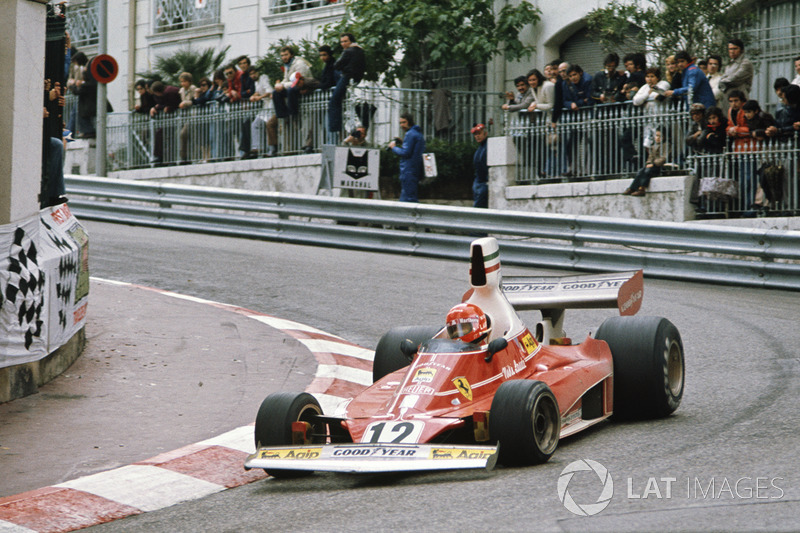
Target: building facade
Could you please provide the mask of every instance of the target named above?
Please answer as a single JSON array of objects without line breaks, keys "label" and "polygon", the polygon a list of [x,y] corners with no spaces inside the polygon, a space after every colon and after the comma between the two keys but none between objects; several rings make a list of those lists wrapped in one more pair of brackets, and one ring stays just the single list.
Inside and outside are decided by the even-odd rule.
[{"label": "building facade", "polygon": [[[97,53],[97,5],[99,1],[108,1],[108,51],[120,64],[120,77],[108,87],[109,99],[117,110],[129,109],[133,104],[133,84],[140,73],[151,71],[156,57],[169,55],[182,48],[190,47],[200,50],[210,47],[221,49],[229,45],[228,59],[245,54],[256,60],[269,46],[282,39],[315,39],[323,25],[340,19],[346,13],[342,0],[125,0],[118,2],[103,0],[74,0],[69,7],[69,27],[75,45],[91,57]],[[585,16],[590,10],[605,2],[585,2],[581,0],[534,0],[543,15],[537,27],[526,29],[520,38],[536,45],[536,52],[528,61],[512,64],[498,58],[485,66],[485,83],[478,83],[473,89],[500,93],[511,87],[511,80],[534,67],[541,69],[544,64],[556,58],[579,64],[591,73],[601,70],[604,52],[586,37]],[[799,50],[800,0],[778,0],[754,2],[758,22],[752,31],[747,54],[756,64],[753,96],[769,106],[778,102],[770,86],[776,77],[794,78],[793,61]],[[451,88],[456,88],[460,75],[454,70]]]}]

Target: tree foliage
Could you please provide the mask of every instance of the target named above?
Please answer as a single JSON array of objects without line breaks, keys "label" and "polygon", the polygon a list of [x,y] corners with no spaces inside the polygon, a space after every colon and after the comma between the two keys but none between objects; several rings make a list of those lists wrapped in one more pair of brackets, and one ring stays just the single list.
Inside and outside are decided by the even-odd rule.
[{"label": "tree foliage", "polygon": [[155,59],[153,72],[143,74],[146,78],[159,79],[170,85],[179,86],[178,76],[183,72],[188,72],[192,74],[195,85],[201,77],[207,76],[210,78],[214,71],[223,64],[230,46],[218,51],[214,48],[208,48],[198,51],[193,49],[189,46],[178,51],[169,56],[159,56]]},{"label": "tree foliage", "polygon": [[725,56],[727,39],[738,33],[742,23],[747,21],[752,15],[743,13],[736,8],[737,0],[649,0],[643,8],[638,0],[614,0],[606,6],[592,10],[586,18],[590,38],[598,42],[606,50],[639,48],[641,42],[647,43],[647,52],[657,57],[660,63],[668,56],[680,50],[686,50],[694,56],[702,57],[715,53]]},{"label": "tree foliage", "polygon": [[533,45],[524,43],[519,38],[520,31],[527,25],[540,21],[540,10],[525,0],[516,6],[506,5],[496,14],[493,0],[347,0],[347,12],[340,22],[329,24],[323,30],[323,40],[331,45],[338,44],[339,34],[346,31],[354,34],[367,53],[367,80],[376,81],[382,77],[385,84],[392,85],[410,75],[422,81],[424,87],[433,87],[439,80],[433,79],[431,70],[444,68],[455,61],[464,65],[484,64],[501,53],[510,61],[529,58],[534,49]]}]

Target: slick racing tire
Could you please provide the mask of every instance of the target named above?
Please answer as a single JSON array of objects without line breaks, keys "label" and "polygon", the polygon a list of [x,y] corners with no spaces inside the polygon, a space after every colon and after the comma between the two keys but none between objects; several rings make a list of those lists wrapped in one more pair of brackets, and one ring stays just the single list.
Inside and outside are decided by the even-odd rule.
[{"label": "slick racing tire", "polygon": [[387,375],[409,365],[411,360],[402,352],[400,347],[402,342],[407,339],[418,345],[432,338],[441,328],[426,326],[395,327],[382,336],[377,345],[373,365],[373,383]]},{"label": "slick racing tire", "polygon": [[[292,423],[298,421],[304,421],[311,424],[311,434],[318,436],[311,441],[315,443],[324,443],[326,439],[326,428],[324,423],[317,420],[317,416],[322,415],[322,410],[318,401],[311,395],[307,393],[284,393],[272,394],[266,397],[260,407],[256,418],[254,431],[256,448],[263,446],[277,446],[292,445]],[[311,472],[287,470],[264,470],[273,477],[298,477]]]},{"label": "slick racing tire", "polygon": [[527,465],[547,462],[557,448],[561,427],[561,419],[557,400],[548,386],[541,381],[527,380],[511,380],[500,385],[492,401],[489,419],[489,432],[492,439],[499,442],[499,461],[505,465]]},{"label": "slick racing tire", "polygon": [[595,338],[607,342],[612,355],[614,371],[613,380],[614,384],[613,417],[621,419],[661,418],[669,415],[677,409],[681,401],[684,387],[684,352],[680,334],[675,326],[666,318],[641,316],[623,316],[606,319],[596,333]]}]

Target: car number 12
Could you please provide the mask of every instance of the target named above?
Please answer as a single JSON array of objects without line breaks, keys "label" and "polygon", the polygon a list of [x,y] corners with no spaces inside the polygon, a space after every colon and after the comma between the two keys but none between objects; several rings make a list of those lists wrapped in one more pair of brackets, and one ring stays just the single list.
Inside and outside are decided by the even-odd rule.
[{"label": "car number 12", "polygon": [[397,421],[392,422],[379,422],[371,424],[367,427],[361,442],[368,443],[389,443],[393,444],[410,443],[417,443],[420,435],[424,426],[423,422]]}]

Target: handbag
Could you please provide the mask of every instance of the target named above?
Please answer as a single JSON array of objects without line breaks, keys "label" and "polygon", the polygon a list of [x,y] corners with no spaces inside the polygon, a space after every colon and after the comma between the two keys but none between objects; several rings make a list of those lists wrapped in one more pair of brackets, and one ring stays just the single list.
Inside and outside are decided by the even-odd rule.
[{"label": "handbag", "polygon": [[700,179],[700,193],[713,200],[726,200],[739,197],[739,186],[738,182],[732,179],[716,177],[705,177]]}]

